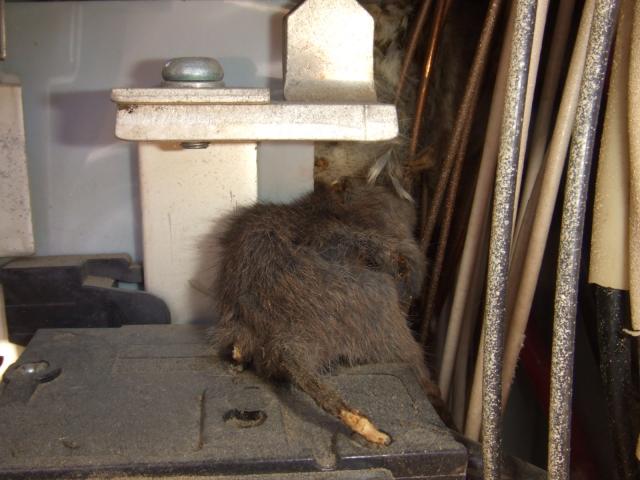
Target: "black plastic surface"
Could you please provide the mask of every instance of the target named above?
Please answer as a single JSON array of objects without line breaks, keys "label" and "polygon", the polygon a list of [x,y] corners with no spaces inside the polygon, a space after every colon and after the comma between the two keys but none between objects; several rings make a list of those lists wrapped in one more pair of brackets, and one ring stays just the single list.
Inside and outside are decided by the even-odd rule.
[{"label": "black plastic surface", "polygon": [[102,327],[118,327],[125,324],[168,324],[171,320],[168,308],[161,299],[144,291],[115,288],[117,282],[142,283],[142,270],[140,264],[135,264],[125,255],[101,256],[79,256],[33,257],[15,260],[0,268],[0,281],[4,290],[10,341],[25,346],[39,328]]},{"label": "black plastic surface", "polygon": [[639,471],[635,452],[638,428],[640,423],[640,404],[638,396],[638,382],[637,359],[634,353],[634,344],[638,341],[624,332],[623,328],[630,328],[630,305],[629,292],[590,284],[591,290],[595,301],[597,320],[601,376],[605,391],[608,410],[609,426],[612,435],[617,467],[616,479],[637,479]]}]

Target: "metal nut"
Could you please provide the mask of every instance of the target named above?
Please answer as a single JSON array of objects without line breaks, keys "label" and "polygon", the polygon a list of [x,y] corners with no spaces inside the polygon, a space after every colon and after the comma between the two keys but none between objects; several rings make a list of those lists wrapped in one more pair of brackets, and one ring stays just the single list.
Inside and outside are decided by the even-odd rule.
[{"label": "metal nut", "polygon": [[171,82],[195,82],[200,83],[221,82],[224,76],[224,72],[220,63],[216,59],[205,57],[178,57],[170,60],[166,62],[162,70],[162,76],[164,81]]}]

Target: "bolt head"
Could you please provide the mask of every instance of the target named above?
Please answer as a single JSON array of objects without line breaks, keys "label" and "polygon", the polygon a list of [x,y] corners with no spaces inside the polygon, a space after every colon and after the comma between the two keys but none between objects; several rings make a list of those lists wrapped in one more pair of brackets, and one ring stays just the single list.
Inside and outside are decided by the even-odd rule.
[{"label": "bolt head", "polygon": [[224,74],[223,68],[218,61],[212,58],[204,57],[180,57],[167,61],[162,70],[162,79],[169,82],[218,82],[222,81]]},{"label": "bolt head", "polygon": [[27,363],[21,364],[16,366],[15,371],[16,375],[25,377],[32,376],[39,374],[47,370],[49,363],[45,361],[41,361],[37,362]]}]

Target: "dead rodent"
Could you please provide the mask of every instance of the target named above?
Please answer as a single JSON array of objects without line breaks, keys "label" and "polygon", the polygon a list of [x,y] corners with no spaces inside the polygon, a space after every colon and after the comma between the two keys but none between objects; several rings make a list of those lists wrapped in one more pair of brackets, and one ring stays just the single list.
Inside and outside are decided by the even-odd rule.
[{"label": "dead rodent", "polygon": [[228,218],[219,239],[219,262],[214,287],[219,319],[212,331],[212,343],[223,355],[243,364],[251,364],[256,372],[264,378],[287,379],[311,396],[319,406],[374,443],[387,444],[390,439],[323,382],[321,375],[339,363],[349,365],[384,362],[406,362],[412,365],[421,383],[432,397],[437,395],[437,387],[430,381],[420,346],[414,339],[406,321],[406,309],[412,297],[419,293],[424,277],[425,259],[413,238],[414,208],[410,203],[397,197],[385,188],[350,179],[330,186],[318,184],[315,191],[288,205],[259,204],[240,209]]}]

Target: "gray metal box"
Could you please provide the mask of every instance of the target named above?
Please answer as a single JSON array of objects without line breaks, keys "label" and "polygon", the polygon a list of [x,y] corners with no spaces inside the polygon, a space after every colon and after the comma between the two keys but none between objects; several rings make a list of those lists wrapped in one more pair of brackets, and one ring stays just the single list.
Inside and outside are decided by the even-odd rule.
[{"label": "gray metal box", "polygon": [[[0,391],[0,478],[63,478],[152,476],[156,478],[175,476],[257,475],[261,478],[419,478],[444,480],[466,478],[467,452],[445,429],[408,368],[403,365],[379,365],[345,369],[327,378],[351,404],[370,415],[377,425],[392,436],[394,442],[388,447],[373,447],[353,436],[345,426],[319,409],[306,395],[288,385],[266,383],[249,371],[238,373],[210,352],[202,328],[182,325],[144,325],[107,329],[67,329],[39,330],[17,363],[6,372]],[[255,421],[244,419],[245,412],[261,412]]]}]

